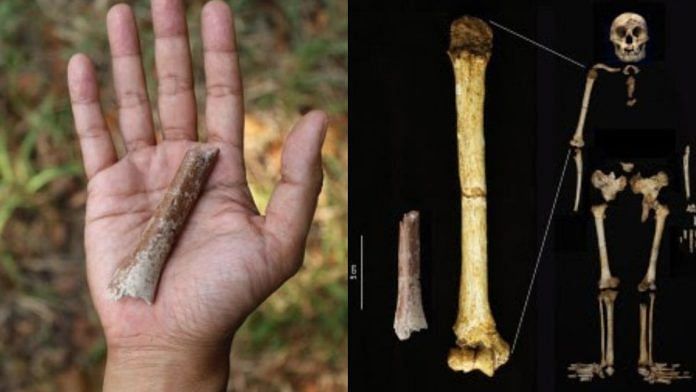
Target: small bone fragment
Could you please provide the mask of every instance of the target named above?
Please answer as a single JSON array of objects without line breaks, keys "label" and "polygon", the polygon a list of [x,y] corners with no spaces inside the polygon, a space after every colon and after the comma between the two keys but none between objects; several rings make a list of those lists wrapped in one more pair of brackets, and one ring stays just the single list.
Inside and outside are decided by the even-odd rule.
[{"label": "small bone fragment", "polygon": [[656,175],[646,178],[642,178],[641,174],[639,173],[632,177],[630,181],[630,185],[633,193],[637,194],[639,193],[643,195],[641,221],[644,222],[647,220],[650,210],[656,208],[657,204],[657,200],[660,191],[663,187],[667,186],[669,182],[668,177],[664,172],[660,171]]},{"label": "small bone fragment", "polygon": [[416,210],[405,214],[399,226],[398,273],[398,295],[394,323],[393,327],[398,338],[403,341],[409,338],[412,332],[427,329],[427,322],[423,311],[421,294],[420,275],[420,249],[419,214]]},{"label": "small bone fragment", "polygon": [[607,208],[607,204],[600,204],[592,207],[592,212],[594,217],[598,242],[598,246],[600,257],[600,278],[598,285],[600,290],[615,288],[619,286],[619,278],[612,276],[610,268],[605,235],[604,226],[605,212]]},{"label": "small bone fragment", "polygon": [[108,287],[111,298],[115,300],[128,296],[142,299],[149,304],[153,303],[160,276],[163,268],[179,234],[183,227],[200,194],[215,163],[219,151],[216,147],[201,145],[196,145],[187,151],[179,167],[175,176],[146,226],[131,257],[124,259],[114,273]]},{"label": "small bone fragment", "polygon": [[634,106],[637,101],[634,97],[635,88],[636,80],[634,75],[640,72],[640,71],[636,66],[632,65],[627,65],[623,70],[623,74],[628,76],[626,81],[627,89],[627,100],[626,105],[630,107]]},{"label": "small bone fragment", "polygon": [[635,166],[634,163],[628,162],[620,162],[621,167],[624,172],[628,173],[632,172]]},{"label": "small bone fragment", "polygon": [[582,184],[583,163],[582,156],[582,149],[584,146],[584,141],[583,132],[593,86],[598,75],[598,70],[601,70],[612,73],[619,72],[621,68],[614,68],[600,63],[593,66],[587,74],[578,122],[570,144],[574,149],[575,154],[574,159],[576,166],[576,173],[578,174],[576,178],[576,197],[574,201],[574,212],[577,212],[579,208],[579,199],[581,194]]},{"label": "small bone fragment", "polygon": [[605,359],[603,362],[606,366],[604,370],[608,376],[612,376],[614,372],[614,303],[617,296],[617,291],[613,290],[603,290],[601,294],[606,309],[607,317],[607,324],[606,328],[607,332],[606,351]]},{"label": "small bone fragment", "polygon": [[580,195],[582,188],[583,166],[582,156],[582,152],[581,148],[575,148],[574,160],[576,165],[576,177],[579,181],[576,181],[576,189],[574,205],[573,212],[579,212]]},{"label": "small bone fragment", "polygon": [[617,194],[625,189],[627,182],[626,178],[623,176],[616,177],[613,171],[608,175],[597,169],[593,174],[591,178],[592,185],[596,188],[600,190],[605,201],[609,202],[615,199]]},{"label": "small bone fragment", "polygon": [[668,206],[657,203],[655,209],[655,221],[656,219],[655,231],[651,251],[649,265],[645,275],[638,287],[638,291],[643,292],[649,290],[655,290],[656,265],[659,254],[660,245],[663,234],[666,219],[670,212]]},{"label": "small bone fragment", "polygon": [[451,26],[451,40],[448,52],[454,69],[457,118],[457,131],[459,170],[461,189],[462,255],[458,314],[453,329],[457,338],[456,347],[449,351],[448,364],[452,370],[467,372],[478,369],[491,378],[497,368],[507,362],[509,355],[509,347],[499,334],[491,311],[488,296],[486,199],[485,158],[483,116],[485,85],[485,72],[491,53],[493,35],[489,26],[481,19],[465,16],[454,21]]},{"label": "small bone fragment", "polygon": [[690,185],[690,174],[689,170],[690,150],[690,145],[686,145],[683,157],[683,168],[684,180],[686,200],[690,200],[691,196]]}]

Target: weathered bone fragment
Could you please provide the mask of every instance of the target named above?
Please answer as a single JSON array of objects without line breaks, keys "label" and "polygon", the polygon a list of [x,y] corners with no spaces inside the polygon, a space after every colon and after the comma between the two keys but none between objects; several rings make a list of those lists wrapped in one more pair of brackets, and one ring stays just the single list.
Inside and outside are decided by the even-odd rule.
[{"label": "weathered bone fragment", "polygon": [[660,190],[669,184],[668,176],[664,172],[660,171],[655,175],[647,178],[643,178],[640,173],[631,178],[630,183],[631,188],[635,195],[639,193],[643,195],[641,221],[644,222],[647,220],[650,210],[655,209],[658,203],[657,200]]},{"label": "weathered bone fragment", "polygon": [[196,145],[187,151],[173,179],[146,226],[134,251],[131,256],[123,260],[114,273],[108,287],[111,298],[117,300],[123,297],[131,297],[140,298],[149,304],[153,302],[161,273],[168,257],[173,247],[213,168],[219,151],[216,147],[201,145]]},{"label": "weathered bone fragment", "polygon": [[587,75],[578,122],[574,133],[570,143],[574,150],[574,159],[576,166],[576,193],[574,203],[574,212],[578,212],[582,185],[583,162],[582,155],[582,149],[585,145],[583,132],[593,86],[598,75],[598,70],[601,70],[612,73],[618,72],[622,69],[607,66],[603,64],[596,64],[589,70]]},{"label": "weathered bone fragment", "polygon": [[635,164],[631,162],[620,162],[620,164],[622,168],[623,171],[627,173],[631,173],[633,170],[635,166]]},{"label": "weathered bone fragment", "polygon": [[645,275],[638,287],[638,291],[643,292],[649,290],[655,290],[656,265],[659,254],[660,245],[663,234],[666,219],[670,212],[668,206],[656,203],[655,210],[655,217],[656,223],[654,236],[651,251],[649,265]]},{"label": "weathered bone fragment", "polygon": [[422,305],[420,278],[420,248],[419,215],[418,211],[412,211],[405,214],[399,226],[398,271],[398,293],[396,309],[393,327],[398,338],[403,341],[409,338],[412,332],[428,328]]},{"label": "weathered bone fragment", "polygon": [[457,346],[449,351],[448,364],[453,370],[467,372],[477,369],[489,376],[493,376],[496,369],[508,361],[509,346],[498,333],[488,299],[487,247],[485,156],[483,122],[483,111],[485,88],[485,71],[490,57],[492,45],[492,32],[489,26],[480,19],[464,16],[454,21],[451,26],[451,41],[448,53],[453,65],[455,83],[459,171],[461,187],[462,256],[458,314],[453,329],[457,339]]},{"label": "weathered bone fragment", "polygon": [[614,173],[606,174],[599,170],[596,170],[591,177],[591,182],[594,187],[600,190],[605,201],[609,202],[615,199],[617,194],[625,189],[627,182],[626,178],[623,176],[616,177]]},{"label": "weathered bone fragment", "polygon": [[594,217],[600,258],[600,279],[598,283],[598,286],[600,290],[615,288],[619,286],[619,278],[612,276],[610,268],[606,242],[604,226],[605,212],[607,208],[607,204],[600,204],[592,207],[592,213]]}]

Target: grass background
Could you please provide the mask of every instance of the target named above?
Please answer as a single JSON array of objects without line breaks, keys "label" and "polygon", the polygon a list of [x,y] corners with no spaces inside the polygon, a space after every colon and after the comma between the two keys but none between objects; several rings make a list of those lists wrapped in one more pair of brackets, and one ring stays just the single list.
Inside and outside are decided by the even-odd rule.
[{"label": "grass background", "polygon": [[[69,56],[78,51],[87,53],[98,67],[106,118],[118,143],[118,129],[104,16],[114,2],[106,0],[1,0],[0,11],[0,391],[68,391],[99,390],[106,350],[99,323],[86,290],[82,239],[85,183],[65,85],[65,68]],[[248,175],[256,201],[263,211],[278,174],[282,141],[298,115],[312,108],[326,109],[332,120],[324,151],[325,182],[302,270],[253,314],[238,333],[233,347],[230,390],[289,391],[326,391],[347,389],[347,290],[346,286],[347,122],[347,0],[227,0],[235,11],[246,96],[246,147]],[[153,38],[148,0],[129,1],[137,14],[151,99],[156,102],[154,73]],[[200,13],[204,0],[186,1],[200,108],[204,105],[200,33]]]}]

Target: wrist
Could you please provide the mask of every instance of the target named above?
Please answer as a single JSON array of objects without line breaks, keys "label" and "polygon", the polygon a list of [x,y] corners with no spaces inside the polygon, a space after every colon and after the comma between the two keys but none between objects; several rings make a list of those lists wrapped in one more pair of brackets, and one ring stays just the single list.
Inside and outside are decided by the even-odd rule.
[{"label": "wrist", "polygon": [[191,390],[202,391],[225,391],[227,385],[229,370],[229,345],[223,345],[219,347],[189,348],[133,347],[109,347],[103,387],[104,392],[121,391],[187,391]]}]

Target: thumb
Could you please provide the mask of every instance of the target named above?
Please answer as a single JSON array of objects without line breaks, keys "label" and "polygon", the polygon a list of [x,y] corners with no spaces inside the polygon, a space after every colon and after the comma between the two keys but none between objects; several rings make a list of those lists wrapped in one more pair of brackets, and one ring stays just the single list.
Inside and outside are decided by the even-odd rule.
[{"label": "thumb", "polygon": [[277,255],[282,263],[300,263],[306,239],[316,207],[318,196],[321,189],[323,178],[321,155],[321,148],[325,138],[328,122],[326,114],[320,111],[312,111],[304,116],[294,127],[288,136],[284,144],[282,153],[281,178],[273,192],[266,210],[265,231],[270,234],[272,242],[267,243],[277,248],[271,253]]}]

